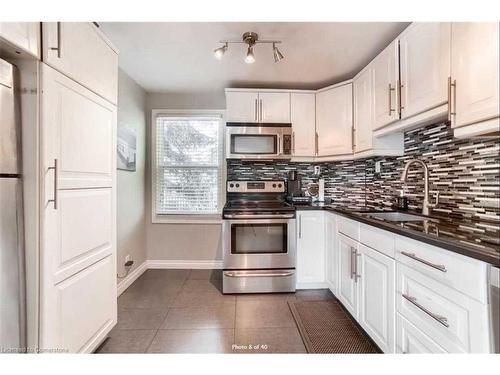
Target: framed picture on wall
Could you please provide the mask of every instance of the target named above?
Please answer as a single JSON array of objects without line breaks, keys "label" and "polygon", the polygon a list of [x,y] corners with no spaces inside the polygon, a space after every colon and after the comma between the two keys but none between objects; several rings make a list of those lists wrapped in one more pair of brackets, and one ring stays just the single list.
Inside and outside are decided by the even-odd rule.
[{"label": "framed picture on wall", "polygon": [[137,132],[135,128],[124,126],[119,126],[117,134],[117,169],[121,170],[130,171],[136,171],[136,150]]}]

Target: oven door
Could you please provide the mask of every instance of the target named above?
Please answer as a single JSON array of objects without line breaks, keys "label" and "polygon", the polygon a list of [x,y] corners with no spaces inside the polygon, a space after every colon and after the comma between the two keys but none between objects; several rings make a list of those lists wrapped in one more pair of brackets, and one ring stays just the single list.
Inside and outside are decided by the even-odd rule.
[{"label": "oven door", "polygon": [[[232,159],[282,159],[291,157],[291,153],[284,153],[283,144],[283,128],[279,127],[265,126],[227,126],[226,131],[226,157]],[[290,133],[290,128],[285,130]],[[288,134],[286,140],[288,140]]]},{"label": "oven door", "polygon": [[295,219],[249,219],[239,220],[224,220],[223,227],[223,264],[225,270],[251,270],[295,268],[296,250],[296,226]]}]

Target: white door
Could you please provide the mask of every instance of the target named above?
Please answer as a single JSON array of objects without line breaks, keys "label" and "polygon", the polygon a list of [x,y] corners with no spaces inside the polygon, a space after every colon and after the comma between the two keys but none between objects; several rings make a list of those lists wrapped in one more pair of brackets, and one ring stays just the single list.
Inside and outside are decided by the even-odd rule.
[{"label": "white door", "polygon": [[363,245],[359,245],[359,250],[360,254],[358,271],[360,275],[358,282],[360,287],[359,290],[359,313],[358,320],[360,324],[381,349],[385,353],[394,353],[395,349],[395,261],[392,259],[370,248]]},{"label": "white door", "polygon": [[499,117],[500,112],[499,105],[499,23],[490,23],[478,22],[476,23],[452,23],[452,39],[451,74],[452,80],[457,82],[454,88],[452,111],[456,113],[452,118],[452,127],[458,127]]},{"label": "white door", "polygon": [[357,318],[358,312],[358,295],[356,265],[357,242],[340,233],[337,233],[337,247],[339,254],[339,275],[338,292],[337,296],[344,306],[351,314],[353,317]]},{"label": "white door", "polygon": [[40,22],[0,22],[0,37],[38,57],[40,54]]},{"label": "white door", "polygon": [[115,203],[116,107],[67,77],[42,63],[41,129],[42,151],[42,206],[41,293],[41,324],[40,347],[45,348],[60,348],[74,352],[88,352],[94,349],[116,322],[116,234]]},{"label": "white door", "polygon": [[318,156],[324,156],[352,154],[352,134],[353,124],[352,101],[352,83],[332,88],[318,93],[316,97],[316,110],[318,146]]},{"label": "white door", "polygon": [[118,55],[96,26],[89,22],[52,22],[43,24],[43,56],[44,62],[82,85],[113,103],[117,104],[117,85]]},{"label": "white door", "polygon": [[434,341],[422,332],[416,327],[398,313],[396,315],[396,352],[403,354],[442,354],[447,352]]},{"label": "white door", "polygon": [[259,122],[259,117],[258,92],[229,91],[226,94],[226,122],[256,123]]},{"label": "white door", "polygon": [[444,104],[448,101],[447,92],[447,81],[450,74],[450,41],[451,23],[425,22],[427,23],[412,23],[404,32],[399,39],[400,47],[401,87],[401,118],[407,118]]},{"label": "white door", "polygon": [[335,215],[327,212],[325,215],[325,238],[326,260],[326,280],[329,288],[331,292],[335,295],[337,295],[337,291],[339,270],[339,264],[337,247],[336,234],[336,222]]},{"label": "white door", "polygon": [[293,132],[293,142],[292,140],[293,157],[301,156],[310,157],[315,156],[315,134],[316,130],[315,123],[315,93],[291,93],[290,103],[291,111],[291,120]]},{"label": "white door", "polygon": [[265,123],[290,123],[290,93],[286,92],[259,92],[259,102],[260,118],[260,122]]},{"label": "white door", "polygon": [[373,81],[373,70],[369,64],[353,81],[354,107],[354,131],[355,138],[354,152],[360,152],[372,149],[373,145],[374,100]]},{"label": "white door", "polygon": [[398,106],[398,92],[397,85],[399,76],[398,45],[397,39],[395,40],[371,62],[374,72],[373,76],[374,94],[374,106],[375,130],[389,124],[399,119]]},{"label": "white door", "polygon": [[298,212],[297,219],[298,223],[297,238],[297,288],[317,287],[317,283],[325,283],[325,244],[324,237],[325,233],[324,222],[324,212],[319,211],[309,212]]}]

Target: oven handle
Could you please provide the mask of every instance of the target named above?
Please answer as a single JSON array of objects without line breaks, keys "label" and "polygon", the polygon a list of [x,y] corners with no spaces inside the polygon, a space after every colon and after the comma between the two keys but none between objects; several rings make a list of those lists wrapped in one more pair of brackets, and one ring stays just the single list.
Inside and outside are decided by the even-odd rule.
[{"label": "oven handle", "polygon": [[292,271],[270,272],[262,272],[256,271],[258,272],[238,271],[226,271],[225,270],[224,275],[228,277],[280,277],[284,277],[291,276],[295,273]]},{"label": "oven handle", "polygon": [[255,220],[262,219],[292,219],[296,216],[293,214],[280,214],[272,215],[274,214],[268,215],[256,215],[248,214],[250,215],[232,214],[226,214],[225,213],[224,218],[231,219],[257,219]]}]

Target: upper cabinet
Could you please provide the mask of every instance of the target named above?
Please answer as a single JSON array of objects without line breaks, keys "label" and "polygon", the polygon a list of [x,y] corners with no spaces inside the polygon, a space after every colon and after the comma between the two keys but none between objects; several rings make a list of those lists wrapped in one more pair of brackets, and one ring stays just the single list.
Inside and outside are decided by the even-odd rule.
[{"label": "upper cabinet", "polygon": [[356,76],[353,82],[354,106],[354,148],[355,152],[359,152],[371,149],[373,144],[373,129],[372,129],[374,122],[374,100],[373,77],[373,67],[370,65]]},{"label": "upper cabinet", "polygon": [[45,63],[76,81],[95,93],[115,104],[117,103],[117,82],[118,56],[117,52],[111,44],[93,23],[83,22],[53,22],[42,24],[43,44],[43,59]]},{"label": "upper cabinet", "polygon": [[278,91],[264,91],[260,92],[253,90],[234,90],[228,89],[226,92],[226,122],[257,123],[290,123],[290,93]]},{"label": "upper cabinet", "polygon": [[308,157],[316,155],[315,116],[315,105],[316,101],[314,92],[306,92],[302,93],[298,92],[292,92],[290,98],[291,108],[292,138],[292,153],[294,157]]},{"label": "upper cabinet", "polygon": [[399,39],[400,49],[400,59],[401,77],[399,89],[400,98],[399,109],[402,120],[447,103],[447,81],[450,70],[450,35],[451,27],[450,23],[414,23],[401,34]]},{"label": "upper cabinet", "polygon": [[318,156],[328,156],[335,155],[352,154],[352,135],[353,123],[352,100],[352,83],[337,85],[321,91],[316,94],[316,120],[317,142],[317,152]]},{"label": "upper cabinet", "polygon": [[451,62],[450,95],[451,99],[450,114],[452,125],[455,129],[455,136],[470,136],[494,133],[498,135],[499,127],[499,78],[499,23],[453,23],[451,34]]},{"label": "upper cabinet", "polygon": [[40,22],[0,22],[0,37],[15,46],[39,58],[40,56]]},{"label": "upper cabinet", "polygon": [[383,127],[399,119],[399,113],[398,109],[399,97],[398,83],[399,77],[398,44],[397,40],[393,42],[372,61],[373,73],[374,97],[374,109],[375,129]]}]

